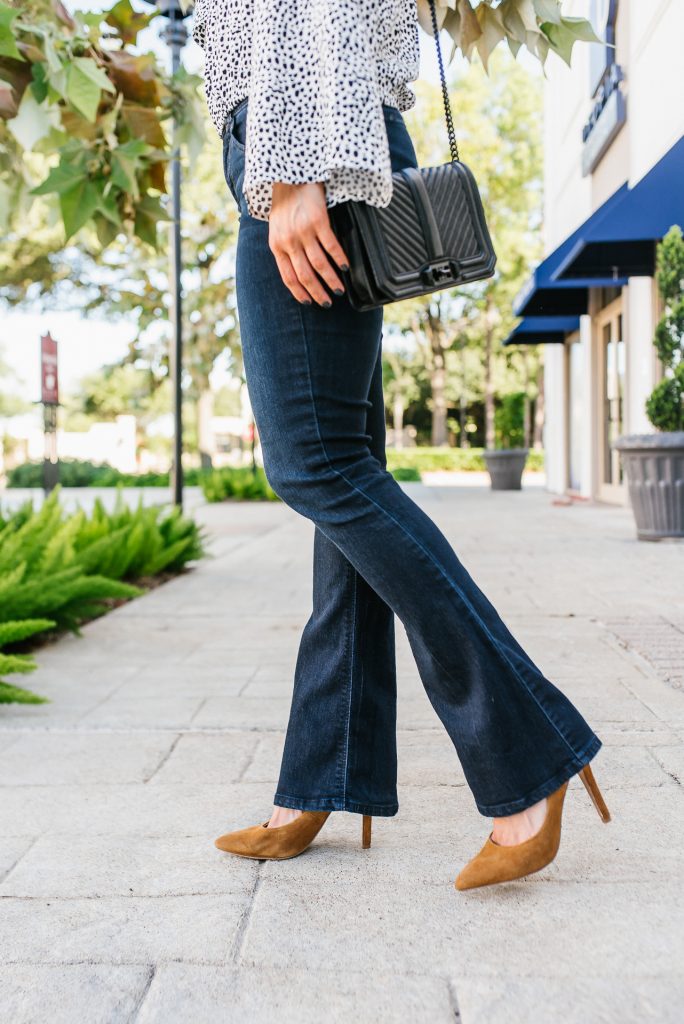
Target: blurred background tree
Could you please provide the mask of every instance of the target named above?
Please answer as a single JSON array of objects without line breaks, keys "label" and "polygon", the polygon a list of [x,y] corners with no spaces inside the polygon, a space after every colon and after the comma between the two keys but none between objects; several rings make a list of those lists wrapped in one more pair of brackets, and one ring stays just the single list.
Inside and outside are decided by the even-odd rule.
[{"label": "blurred background tree", "polygon": [[[205,463],[210,455],[208,431],[213,399],[210,376],[218,364],[242,378],[234,285],[235,211],[223,183],[215,131],[208,121],[199,78],[184,71],[170,77],[153,54],[140,51],[138,35],[157,15],[120,0],[105,12],[78,12],[55,0],[0,0],[0,222],[4,237],[0,249],[0,296],[8,305],[71,309],[134,323],[135,339],[119,369],[108,364],[69,408],[69,417],[102,415],[149,387],[149,409],[161,407],[168,397],[169,274],[165,249],[166,165],[170,156],[169,124],[173,113],[180,120],[186,181],[183,220],[183,275],[185,330],[184,394],[194,410],[192,430]],[[594,38],[587,21],[565,17],[557,0],[437,0],[438,18],[458,49],[474,66],[456,63],[451,89],[462,156],[477,174],[500,261],[492,281],[386,309],[385,383],[392,422],[413,425],[421,443],[493,444],[496,406],[505,394],[523,392],[526,441],[540,443],[543,406],[541,359],[536,349],[502,350],[501,341],[513,326],[510,301],[541,252],[540,80],[512,60],[522,45],[542,63],[552,50],[568,61],[575,40]],[[422,165],[443,162],[448,156],[440,90],[419,81],[417,107],[406,116]],[[420,25],[431,32],[426,0],[419,0]],[[136,414],[144,430],[149,412],[142,404]]]},{"label": "blurred background tree", "polygon": [[[541,223],[542,197],[541,97],[537,77],[502,52],[491,59],[489,78],[480,65],[463,68],[449,84],[461,158],[472,168],[478,180],[498,260],[494,277],[462,289],[447,290],[386,308],[389,344],[394,333],[410,344],[413,352],[420,351],[429,378],[430,442],[434,447],[446,445],[456,425],[459,443],[466,447],[468,436],[491,448],[495,440],[495,410],[497,395],[523,390],[530,426],[526,434],[531,441],[532,408],[539,393],[539,354],[504,350],[500,344],[516,324],[511,303],[533,265],[542,255]],[[440,89],[418,82],[416,107],[405,115],[421,166],[443,163],[450,156]],[[459,412],[456,420],[449,415],[452,410]]]}]

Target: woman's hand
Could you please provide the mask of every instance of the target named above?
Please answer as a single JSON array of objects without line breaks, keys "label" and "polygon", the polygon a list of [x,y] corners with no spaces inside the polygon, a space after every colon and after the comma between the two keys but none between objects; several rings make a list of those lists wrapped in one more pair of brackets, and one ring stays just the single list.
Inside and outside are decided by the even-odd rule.
[{"label": "woman's hand", "polygon": [[325,307],[333,305],[322,281],[337,295],[344,294],[343,284],[330,261],[329,257],[343,270],[348,269],[348,260],[332,230],[326,204],[325,191],[323,183],[290,184],[277,182],[273,185],[272,206],[269,219],[269,246],[275,257],[283,282],[298,301],[310,305],[312,300]]}]

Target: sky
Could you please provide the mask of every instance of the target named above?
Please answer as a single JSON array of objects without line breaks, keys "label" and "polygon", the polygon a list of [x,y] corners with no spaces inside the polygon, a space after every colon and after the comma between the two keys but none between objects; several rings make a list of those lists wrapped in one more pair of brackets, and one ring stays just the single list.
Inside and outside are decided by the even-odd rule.
[{"label": "sky", "polygon": [[[14,372],[12,381],[0,381],[0,390],[9,391],[33,402],[39,399],[39,338],[49,331],[59,341],[60,387],[63,394],[74,391],[80,378],[108,363],[116,362],[125,352],[134,332],[133,327],[123,322],[111,323],[93,318],[84,319],[77,313],[62,312],[24,313],[15,311],[4,315],[0,324],[0,360],[9,363]],[[420,36],[421,58],[420,79],[438,83],[439,79],[435,50],[431,40],[421,31]],[[163,59],[166,55],[166,46],[158,39],[159,27],[153,25],[138,37],[142,50],[154,49]],[[185,66],[192,71],[200,71],[202,64],[202,51],[190,39],[183,55]],[[66,1],[69,9],[100,10],[112,6],[105,0],[80,0],[76,3]],[[449,40],[442,38],[442,50],[446,61],[450,48]],[[141,10],[149,10],[148,4],[133,0],[134,6]]]}]

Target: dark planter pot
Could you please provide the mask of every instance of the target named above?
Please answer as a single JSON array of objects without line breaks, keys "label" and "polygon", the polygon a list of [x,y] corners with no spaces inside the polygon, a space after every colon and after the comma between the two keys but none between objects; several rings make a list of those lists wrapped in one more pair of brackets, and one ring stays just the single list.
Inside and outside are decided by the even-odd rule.
[{"label": "dark planter pot", "polygon": [[638,538],[642,540],[658,540],[668,538],[684,538],[684,431],[649,435],[636,435],[619,438],[614,447],[620,451],[622,462],[628,483],[630,498],[636,522]]},{"label": "dark planter pot", "polygon": [[522,486],[522,475],[529,452],[528,448],[522,449],[484,450],[483,455],[490,477],[492,490],[520,490]]}]

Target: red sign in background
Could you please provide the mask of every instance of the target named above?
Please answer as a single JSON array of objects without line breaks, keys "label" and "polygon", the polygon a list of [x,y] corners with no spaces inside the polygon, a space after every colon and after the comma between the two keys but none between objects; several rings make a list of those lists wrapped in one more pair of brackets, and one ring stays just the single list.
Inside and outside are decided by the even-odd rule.
[{"label": "red sign in background", "polygon": [[41,401],[45,404],[58,404],[58,369],[57,342],[49,333],[41,338]]}]

